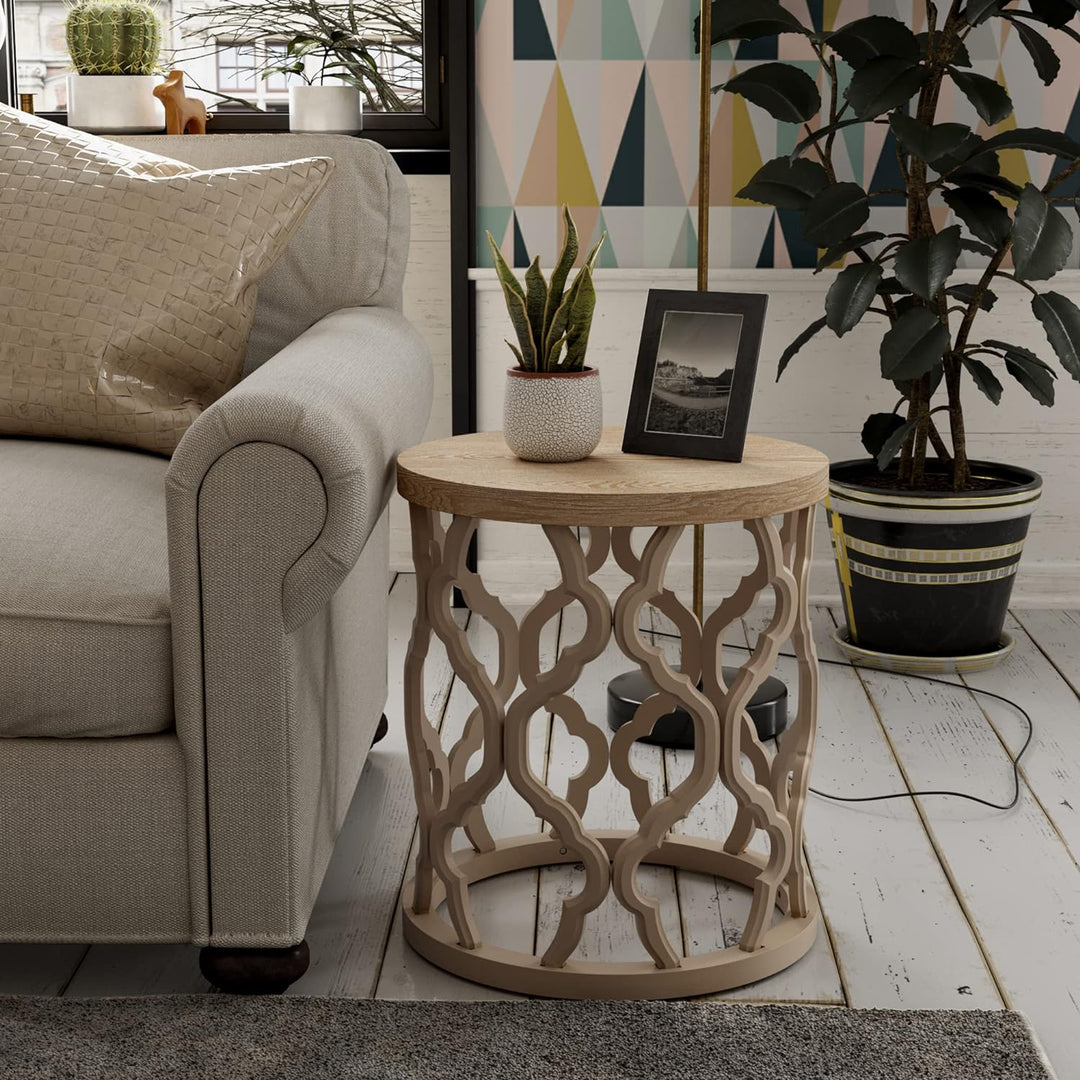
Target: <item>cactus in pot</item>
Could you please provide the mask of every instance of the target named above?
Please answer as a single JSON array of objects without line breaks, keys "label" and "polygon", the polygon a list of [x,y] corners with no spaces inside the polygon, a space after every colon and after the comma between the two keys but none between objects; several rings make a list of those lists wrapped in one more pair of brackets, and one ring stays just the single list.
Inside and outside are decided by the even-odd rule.
[{"label": "cactus in pot", "polygon": [[73,127],[100,133],[131,133],[163,130],[164,112],[161,104],[153,95],[161,43],[161,25],[156,8],[143,0],[76,0],[69,8],[66,25],[66,39],[76,73],[68,76],[68,123]]},{"label": "cactus in pot", "polygon": [[593,270],[605,233],[589,252],[573,282],[567,287],[569,277],[580,250],[578,234],[568,207],[563,207],[565,230],[562,250],[549,280],[544,277],[538,256],[532,260],[522,284],[507,263],[490,231],[486,234],[518,344],[506,341],[517,360],[517,366],[509,369],[504,407],[504,436],[512,451],[523,460],[557,462],[576,461],[588,456],[598,446],[602,432],[602,410],[598,371],[584,365],[596,302]]},{"label": "cactus in pot", "polygon": [[154,7],[140,0],[79,0],[69,8],[66,26],[66,38],[72,60],[79,74],[91,76],[113,75],[148,76],[153,74],[158,62],[161,39],[160,21]]}]

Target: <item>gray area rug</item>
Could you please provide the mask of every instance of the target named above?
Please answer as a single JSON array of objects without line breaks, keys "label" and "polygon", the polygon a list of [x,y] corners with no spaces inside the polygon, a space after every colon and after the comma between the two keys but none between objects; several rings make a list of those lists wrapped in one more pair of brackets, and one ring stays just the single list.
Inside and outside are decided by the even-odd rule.
[{"label": "gray area rug", "polygon": [[533,1080],[699,1080],[1045,1080],[1050,1077],[1022,1015],[1002,1012],[880,1011],[684,1002],[400,1002],[313,998],[246,998],[205,994],[198,996],[97,999],[0,997],[0,1076],[7,1080],[52,1080],[56,1078],[138,1080],[363,1078],[367,1080]]}]

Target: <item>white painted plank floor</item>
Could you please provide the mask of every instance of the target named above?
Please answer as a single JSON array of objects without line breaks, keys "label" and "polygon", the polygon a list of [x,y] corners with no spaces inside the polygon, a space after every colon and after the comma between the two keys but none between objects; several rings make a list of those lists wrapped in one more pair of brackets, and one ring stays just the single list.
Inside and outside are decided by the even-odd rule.
[{"label": "white painted plank floor", "polygon": [[[796,1002],[838,1007],[1019,1009],[1028,1015],[1061,1080],[1080,1078],[1080,632],[1080,612],[1024,611],[1009,620],[1016,653],[995,670],[935,685],[831,664],[822,668],[819,735],[812,784],[825,791],[852,796],[950,787],[1007,803],[1013,790],[1008,758],[1021,744],[1027,729],[1016,710],[972,691],[986,689],[1020,702],[1033,716],[1036,732],[1021,771],[1019,804],[1004,812],[941,796],[847,805],[812,796],[806,819],[805,849],[825,920],[816,947],[790,970],[718,998],[758,1002]],[[289,992],[313,995],[421,999],[509,997],[442,973],[415,955],[402,941],[398,897],[412,857],[415,822],[403,727],[400,678],[415,595],[415,579],[402,573],[391,586],[389,735],[369,757],[311,922],[312,968]],[[197,970],[197,950],[184,946],[0,946],[0,993],[100,995],[191,993],[209,990]],[[514,949],[541,950],[553,932],[562,899],[581,887],[572,867],[509,875],[480,886],[473,901],[484,936]],[[737,941],[748,907],[746,890],[697,875],[652,868],[642,882],[664,901],[668,936],[690,954]],[[557,789],[581,767],[582,746],[555,718],[536,716],[530,734],[534,769]],[[579,955],[598,959],[643,958],[629,915],[611,901],[589,917]],[[427,673],[428,710],[448,739],[457,738],[472,706],[469,696],[436,646]],[[585,672],[573,695],[604,729],[605,681],[628,665],[613,646]],[[657,794],[675,784],[688,767],[687,754],[639,746],[634,767],[651,778]],[[495,831],[525,833],[541,826],[530,809],[504,784],[488,800]],[[730,797],[717,787],[680,828],[722,838],[733,814]],[[586,821],[629,824],[630,804],[617,784],[603,782],[593,793]],[[580,632],[580,615],[572,607],[545,631],[544,664]],[[458,612],[475,651],[489,666],[497,662],[497,645],[488,624]],[[840,660],[831,636],[840,613],[821,607],[812,613],[821,659]],[[751,642],[762,620],[751,616],[727,644]],[[778,673],[793,685],[794,662],[781,659]],[[665,650],[678,648],[668,637],[656,637]]]}]

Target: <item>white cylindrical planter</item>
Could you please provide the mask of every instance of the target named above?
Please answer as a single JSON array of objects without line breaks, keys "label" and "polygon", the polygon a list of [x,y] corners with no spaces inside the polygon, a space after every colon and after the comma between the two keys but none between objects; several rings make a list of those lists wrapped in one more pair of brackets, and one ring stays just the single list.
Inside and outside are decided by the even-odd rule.
[{"label": "white cylindrical planter", "polygon": [[362,130],[362,103],[359,90],[349,85],[290,85],[289,92],[289,129],[293,132],[313,132],[354,134]]},{"label": "white cylindrical planter", "polygon": [[81,75],[73,73],[67,76],[67,114],[69,126],[88,132],[100,134],[133,134],[163,132],[165,127],[165,116],[163,103],[153,95],[153,89],[163,81],[156,75]]},{"label": "white cylindrical planter", "polygon": [[599,373],[596,368],[586,368],[581,371],[560,373],[528,372],[513,368],[508,369],[504,405],[504,437],[511,451],[522,460],[548,462],[572,462],[588,457],[598,446],[602,433],[602,400]]}]

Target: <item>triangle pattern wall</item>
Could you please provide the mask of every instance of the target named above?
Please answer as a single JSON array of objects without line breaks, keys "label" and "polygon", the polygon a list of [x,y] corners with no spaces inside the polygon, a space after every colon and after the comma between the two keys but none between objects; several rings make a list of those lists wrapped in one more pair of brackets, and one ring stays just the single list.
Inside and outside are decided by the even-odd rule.
[{"label": "triangle pattern wall", "polygon": [[[491,229],[507,258],[527,266],[527,255],[539,254],[545,266],[553,263],[560,239],[560,205],[569,204],[584,238],[592,242],[606,229],[610,239],[600,263],[604,266],[674,268],[695,266],[697,235],[697,64],[690,31],[700,0],[485,0],[477,5],[477,264],[492,265],[484,231]],[[772,211],[737,198],[738,189],[762,162],[790,150],[799,137],[795,125],[778,123],[745,100],[718,93],[712,100],[711,205],[721,209],[712,215],[711,265],[717,268],[813,266],[819,253],[802,239],[796,214]],[[1006,81],[1020,125],[1059,127],[1080,138],[1080,94],[1073,73],[1080,68],[1080,45],[1051,31],[1065,73],[1048,89],[1038,81],[1017,35],[995,21],[974,31],[967,42],[977,72]],[[849,177],[867,186],[894,187],[898,183],[894,142],[874,128],[846,131],[836,158]],[[803,39],[789,36],[713,48],[714,83],[771,59],[795,63],[816,76],[816,59]],[[803,22],[825,31],[870,14],[897,16],[915,27],[913,0],[783,0]],[[1002,161],[1009,177],[1042,183],[1060,163],[1016,151]],[[958,119],[985,132],[965,99],[947,91],[938,120]],[[882,197],[867,228],[896,226],[897,198]]]}]

